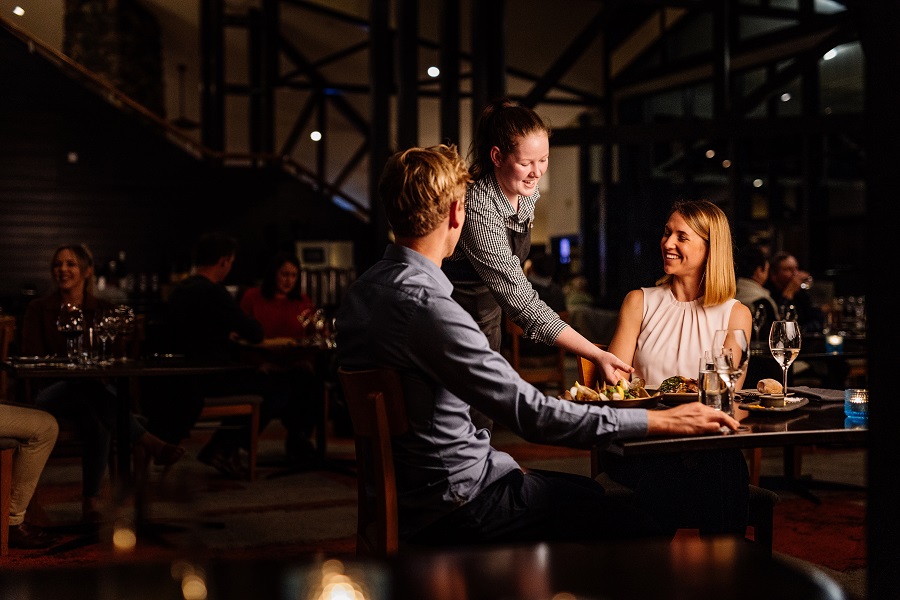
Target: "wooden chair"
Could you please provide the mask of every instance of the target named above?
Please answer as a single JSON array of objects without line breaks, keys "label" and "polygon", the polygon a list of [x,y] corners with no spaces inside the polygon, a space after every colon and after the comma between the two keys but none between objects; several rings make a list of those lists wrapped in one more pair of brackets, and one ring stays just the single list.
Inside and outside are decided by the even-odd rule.
[{"label": "wooden chair", "polygon": [[19,445],[19,440],[12,438],[0,437],[0,556],[8,555],[9,533],[9,513],[11,498],[11,492],[13,457]]},{"label": "wooden chair", "polygon": [[[260,410],[263,399],[261,395],[246,394],[244,395],[235,395],[208,397],[204,397],[204,404],[198,419],[198,423],[205,422],[221,421],[224,417],[237,416],[247,416],[250,420],[250,429],[248,450],[249,456],[247,479],[251,481],[255,481],[258,449]],[[202,425],[194,427],[202,428]]]},{"label": "wooden chair", "polygon": [[[0,360],[6,360],[9,356],[9,350],[15,338],[16,330],[16,320],[14,316],[10,315],[0,315]],[[2,369],[0,369],[0,402],[11,400],[11,392],[8,382],[8,374]]]},{"label": "wooden chair", "polygon": [[[505,333],[510,337],[510,363],[524,380],[542,389],[549,389],[554,396],[567,386],[565,369],[566,351],[562,348],[549,346],[523,338],[523,330],[509,317],[505,315]],[[567,322],[569,316],[567,310],[559,313],[560,317]],[[534,345],[536,353],[530,353],[525,349],[530,345]]]},{"label": "wooden chair", "polygon": [[406,415],[401,380],[396,371],[385,369],[350,371],[340,368],[338,374],[350,415],[355,436],[358,486],[357,554],[383,556],[397,553],[399,546],[396,484],[390,437],[405,433],[409,428]]},{"label": "wooden chair", "polygon": [[[780,499],[776,493],[758,486],[758,473],[756,481],[752,480],[753,475],[751,467],[751,481],[749,487],[749,510],[748,521],[753,530],[754,541],[758,543],[771,555],[773,540],[773,530],[774,506]],[[590,476],[595,479],[601,478],[602,483],[609,493],[627,496],[633,494],[632,489],[612,481],[603,471],[600,450],[596,446],[591,449]],[[597,382],[596,364],[580,356],[578,362],[579,381],[586,386],[593,387]],[[602,349],[607,349],[607,345],[599,344],[594,344]],[[682,528],[687,529],[695,528],[688,524],[684,524]]]}]

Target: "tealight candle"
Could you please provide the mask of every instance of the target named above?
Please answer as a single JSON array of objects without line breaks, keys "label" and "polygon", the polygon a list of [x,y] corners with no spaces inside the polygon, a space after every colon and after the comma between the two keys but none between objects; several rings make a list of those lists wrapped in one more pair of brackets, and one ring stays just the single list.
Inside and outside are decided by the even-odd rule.
[{"label": "tealight candle", "polygon": [[839,334],[830,334],[825,336],[825,348],[826,352],[838,354],[842,352],[843,348],[844,340],[843,336]]},{"label": "tealight candle", "polygon": [[844,392],[845,400],[845,414],[848,419],[856,421],[868,420],[868,394],[866,389],[848,388]]}]

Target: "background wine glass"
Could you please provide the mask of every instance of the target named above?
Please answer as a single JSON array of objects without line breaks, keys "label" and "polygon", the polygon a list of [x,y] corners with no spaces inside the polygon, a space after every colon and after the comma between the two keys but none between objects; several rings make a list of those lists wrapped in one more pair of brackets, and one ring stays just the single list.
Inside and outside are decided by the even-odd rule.
[{"label": "background wine glass", "polygon": [[118,305],[113,310],[115,317],[115,327],[117,334],[122,340],[122,344],[123,349],[121,358],[118,359],[124,362],[128,360],[126,345],[129,338],[134,331],[135,315],[133,308],[126,305]]},{"label": "background wine glass", "polygon": [[83,333],[84,327],[84,318],[83,313],[80,307],[73,304],[65,303],[61,306],[57,321],[57,329],[66,339],[67,356],[71,366],[77,365],[80,361],[78,342]]},{"label": "background wine glass", "polygon": [[734,411],[735,393],[736,383],[744,372],[749,362],[750,350],[746,334],[743,329],[729,329],[725,330],[717,330],[713,339],[712,353],[714,358],[716,371],[727,387],[728,397],[727,404],[723,401],[722,410],[733,417]]},{"label": "background wine glass", "polygon": [[98,309],[95,315],[94,329],[100,342],[100,353],[99,364],[104,365],[109,364],[109,345],[110,341],[115,334],[115,317],[109,309]]},{"label": "background wine glass", "polygon": [[783,370],[783,395],[788,395],[787,377],[790,366],[799,354],[801,346],[801,333],[797,321],[774,321],[770,330],[769,341],[770,351]]},{"label": "background wine glass", "polygon": [[753,314],[753,321],[752,325],[754,333],[754,341],[759,343],[759,335],[767,317],[765,304],[761,302],[755,306]]}]

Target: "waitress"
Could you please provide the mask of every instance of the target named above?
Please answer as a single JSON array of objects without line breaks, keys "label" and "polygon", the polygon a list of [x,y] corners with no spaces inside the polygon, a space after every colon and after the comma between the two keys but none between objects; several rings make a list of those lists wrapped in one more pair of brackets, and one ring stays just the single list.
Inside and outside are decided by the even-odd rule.
[{"label": "waitress", "polygon": [[[633,369],[613,355],[600,349],[569,326],[540,298],[524,274],[523,266],[531,247],[531,237],[536,203],[540,196],[538,182],[548,168],[550,128],[535,111],[502,98],[489,103],[482,112],[470,150],[471,164],[469,170],[473,180],[466,194],[466,217],[459,242],[452,256],[444,260],[442,268],[454,285],[453,298],[470,313],[487,337],[491,348],[500,351],[504,311],[523,331],[525,337],[560,347],[595,363],[607,382],[615,383],[617,370],[629,374]],[[473,410],[472,418],[476,426],[491,429],[491,421]]]}]

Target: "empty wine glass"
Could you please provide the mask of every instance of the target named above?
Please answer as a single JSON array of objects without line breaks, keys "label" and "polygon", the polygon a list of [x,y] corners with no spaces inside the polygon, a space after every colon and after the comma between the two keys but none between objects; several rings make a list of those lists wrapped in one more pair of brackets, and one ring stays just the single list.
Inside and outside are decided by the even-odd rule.
[{"label": "empty wine glass", "polygon": [[118,305],[113,310],[115,318],[115,327],[117,335],[122,339],[123,352],[120,360],[124,362],[128,360],[127,352],[124,348],[129,338],[134,331],[135,315],[133,308],[126,305]]},{"label": "empty wine glass", "polygon": [[109,364],[109,342],[114,338],[116,329],[115,318],[110,309],[98,309],[95,314],[94,325],[94,329],[100,342],[100,348],[99,365],[105,365]]},{"label": "empty wine glass", "polygon": [[736,383],[746,369],[750,356],[749,344],[744,330],[740,329],[716,330],[713,340],[712,351],[717,372],[727,387],[728,395],[727,404],[723,399],[722,410],[733,417],[734,412],[735,394]]},{"label": "empty wine glass", "polygon": [[761,302],[755,306],[753,314],[753,321],[752,325],[754,333],[754,341],[759,343],[759,335],[767,317],[766,310],[766,305]]},{"label": "empty wine glass", "polygon": [[772,325],[769,337],[769,345],[772,355],[783,369],[783,393],[786,397],[788,393],[787,382],[787,375],[790,366],[799,354],[801,346],[801,333],[797,321],[775,321]]},{"label": "empty wine glass", "polygon": [[80,356],[79,341],[83,333],[84,327],[84,319],[83,312],[79,306],[69,303],[65,303],[61,306],[57,321],[57,329],[66,339],[67,356],[69,360],[69,365],[74,366],[80,363]]}]

